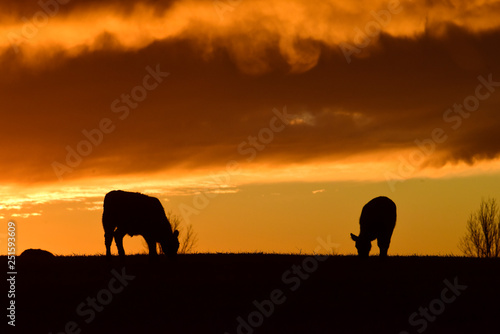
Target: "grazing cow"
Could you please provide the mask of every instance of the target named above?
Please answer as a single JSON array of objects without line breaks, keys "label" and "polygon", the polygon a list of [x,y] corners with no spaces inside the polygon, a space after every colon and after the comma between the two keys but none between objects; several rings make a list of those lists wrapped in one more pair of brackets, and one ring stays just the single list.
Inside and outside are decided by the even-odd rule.
[{"label": "grazing cow", "polygon": [[380,257],[386,257],[392,235],[396,222],[396,205],[391,199],[382,196],[373,199],[370,201],[363,207],[360,218],[360,230],[359,237],[351,233],[351,237],[355,242],[359,257],[368,257],[371,247],[371,241],[377,239],[377,243],[380,250]]},{"label": "grazing cow", "polygon": [[159,242],[163,253],[170,257],[174,257],[177,253],[179,246],[178,236],[179,232],[176,230],[172,232],[171,226],[163,207],[158,199],[143,194],[123,191],[112,191],[107,193],[104,199],[104,208],[102,220],[105,235],[106,255],[108,259],[111,258],[111,245],[114,237],[117,246],[119,255],[123,258],[125,254],[123,246],[123,237],[127,234],[131,236],[138,235],[143,236],[149,247],[149,255],[153,258],[157,258],[156,246]]}]

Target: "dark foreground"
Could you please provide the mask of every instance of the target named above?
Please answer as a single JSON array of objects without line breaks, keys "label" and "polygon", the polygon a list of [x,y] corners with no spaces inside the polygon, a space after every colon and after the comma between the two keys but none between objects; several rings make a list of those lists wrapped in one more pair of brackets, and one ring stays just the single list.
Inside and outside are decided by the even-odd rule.
[{"label": "dark foreground", "polygon": [[268,255],[198,254],[194,255],[179,255],[176,264],[162,257],[159,263],[149,263],[147,256],[129,256],[123,269],[115,257],[112,266],[107,265],[104,257],[58,257],[46,260],[17,259],[16,298],[16,332],[31,333],[263,333],[500,333],[500,260],[435,257],[391,257],[385,261],[375,258],[361,260],[355,257],[338,256],[319,259],[313,257],[292,255]]}]

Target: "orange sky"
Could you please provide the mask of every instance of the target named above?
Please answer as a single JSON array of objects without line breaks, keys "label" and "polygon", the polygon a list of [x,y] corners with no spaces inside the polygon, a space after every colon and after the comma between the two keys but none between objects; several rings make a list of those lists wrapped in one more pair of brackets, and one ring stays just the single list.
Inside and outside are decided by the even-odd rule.
[{"label": "orange sky", "polygon": [[[500,197],[500,112],[500,1],[321,1],[152,1],[47,1],[43,7],[33,0],[0,3],[0,86],[1,108],[0,219],[15,219],[19,226],[18,249],[43,248],[61,254],[104,252],[101,220],[103,196],[112,189],[134,190],[159,197],[167,210],[180,215],[198,231],[198,251],[246,251],[311,252],[317,247],[317,238],[330,236],[340,253],[355,252],[347,234],[359,231],[358,219],[362,206],[372,198],[383,194],[392,198],[398,206],[399,218],[390,253],[458,253],[457,242],[465,230],[466,219],[484,196]],[[141,239],[125,240],[126,251],[143,251]]]}]

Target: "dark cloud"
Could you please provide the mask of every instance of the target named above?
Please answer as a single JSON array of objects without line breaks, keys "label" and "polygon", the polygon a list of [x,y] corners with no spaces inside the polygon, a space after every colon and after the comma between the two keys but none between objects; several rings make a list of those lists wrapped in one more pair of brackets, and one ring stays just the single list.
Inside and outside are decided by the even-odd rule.
[{"label": "dark cloud", "polygon": [[[500,123],[500,86],[454,129],[443,117],[447,109],[475,94],[479,75],[500,82],[500,51],[498,30],[475,31],[452,24],[439,27],[439,34],[430,26],[426,32],[411,38],[382,33],[348,63],[338,46],[306,38],[296,40],[297,58],[291,62],[278,39],[264,37],[266,46],[262,48],[257,36],[207,40],[186,36],[155,41],[139,49],[120,48],[120,42],[112,35],[101,35],[102,48],[84,48],[71,57],[63,50],[40,53],[42,66],[28,66],[12,52],[3,53],[0,62],[5,74],[0,79],[2,130],[0,134],[2,163],[0,167],[1,179],[12,182],[49,182],[57,180],[52,163],[67,165],[67,146],[76,151],[86,138],[82,131],[98,129],[103,119],[109,119],[108,131],[80,162],[73,161],[73,173],[64,173],[64,178],[141,173],[173,169],[189,172],[197,169],[220,168],[232,159],[243,162],[250,158],[253,167],[263,164],[278,166],[326,161],[344,161],[350,157],[377,154],[383,159],[385,152],[417,148],[415,141],[431,138],[434,128],[442,128],[447,136],[446,141],[436,144],[434,153],[428,156],[426,164],[436,166],[463,161],[470,163],[498,157],[500,140],[497,128]],[[251,137],[263,136],[274,116],[273,107],[281,111],[285,105],[293,117],[281,132],[275,132],[254,160],[249,152]],[[133,94],[135,87],[144,85],[144,77],[157,67],[170,74],[134,108],[122,101],[122,94]],[[112,103],[118,99],[122,111],[113,113]],[[83,5],[98,5],[91,0]],[[241,58],[240,53],[249,53],[248,57]]]}]

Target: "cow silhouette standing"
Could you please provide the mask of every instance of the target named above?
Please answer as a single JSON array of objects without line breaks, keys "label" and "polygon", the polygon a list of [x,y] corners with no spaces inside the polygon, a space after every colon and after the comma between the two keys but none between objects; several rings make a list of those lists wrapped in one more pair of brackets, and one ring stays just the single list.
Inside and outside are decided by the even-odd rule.
[{"label": "cow silhouette standing", "polygon": [[359,257],[368,257],[371,247],[371,241],[377,239],[377,243],[380,250],[380,256],[386,258],[391,238],[396,222],[396,205],[391,199],[382,196],[374,198],[363,207],[360,218],[360,230],[359,237],[351,233],[351,237],[355,242]]},{"label": "cow silhouette standing", "polygon": [[174,257],[177,253],[179,246],[178,236],[179,232],[176,229],[173,233],[170,223],[160,202],[157,198],[138,193],[115,190],[106,194],[104,200],[102,221],[105,235],[106,257],[111,259],[111,245],[114,237],[118,250],[119,256],[123,259],[125,255],[123,244],[123,237],[127,234],[131,236],[138,235],[142,235],[148,245],[150,258],[156,259],[158,255],[156,249],[157,243],[160,244],[162,252],[170,257]]}]

